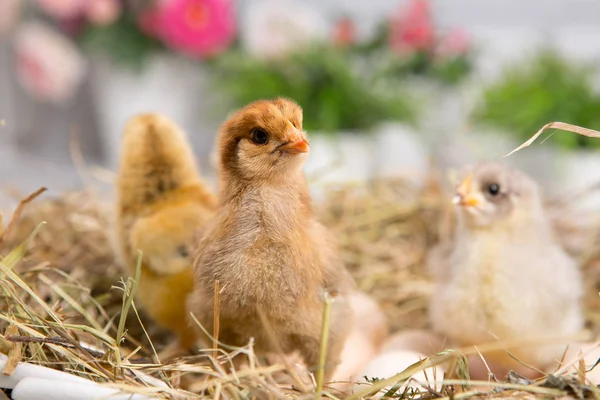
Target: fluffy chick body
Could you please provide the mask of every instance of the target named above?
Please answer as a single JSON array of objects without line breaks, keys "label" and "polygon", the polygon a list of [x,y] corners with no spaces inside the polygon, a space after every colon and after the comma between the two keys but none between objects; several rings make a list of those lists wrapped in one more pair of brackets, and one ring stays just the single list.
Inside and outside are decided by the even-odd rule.
[{"label": "fluffy chick body", "polygon": [[[253,337],[257,353],[299,351],[308,367],[317,367],[325,291],[335,295],[331,316],[326,377],[330,377],[339,359],[352,316],[347,296],[353,285],[328,231],[313,218],[306,184],[301,168],[309,146],[301,129],[302,116],[300,107],[288,100],[254,102],[241,110],[225,123],[220,133],[221,173],[221,208],[200,244],[195,274],[195,296],[190,302],[190,309],[210,333],[213,328],[213,290],[216,279],[220,281],[220,340],[225,344],[244,346]],[[260,146],[252,142],[257,128],[266,133],[271,141]]]},{"label": "fluffy chick body", "polygon": [[137,265],[138,249],[142,251],[142,266],[137,298],[147,313],[160,325],[178,334],[181,346],[188,347],[193,344],[195,334],[189,323],[186,313],[186,302],[193,285],[193,262],[194,244],[203,226],[214,214],[217,204],[216,198],[209,192],[200,178],[195,159],[184,135],[175,124],[166,117],[156,114],[143,114],[130,119],[124,131],[120,163],[117,179],[116,236],[117,252],[128,273],[133,276]]},{"label": "fluffy chick body", "polygon": [[[430,309],[431,323],[436,330],[458,345],[478,345],[496,340],[514,340],[575,334],[583,328],[583,320],[579,302],[582,294],[581,276],[577,266],[556,241],[550,224],[544,213],[536,183],[520,172],[497,163],[483,163],[475,167],[459,189],[459,219],[453,247],[442,244],[447,250],[434,252],[430,262],[430,269],[440,271],[437,289],[432,298]],[[561,358],[566,346],[565,341],[541,346],[532,343],[507,349],[521,362],[540,368],[546,368]],[[518,364],[504,350],[483,355],[488,359],[508,368],[518,369]],[[486,192],[491,185],[497,185],[500,191],[493,196]]]}]

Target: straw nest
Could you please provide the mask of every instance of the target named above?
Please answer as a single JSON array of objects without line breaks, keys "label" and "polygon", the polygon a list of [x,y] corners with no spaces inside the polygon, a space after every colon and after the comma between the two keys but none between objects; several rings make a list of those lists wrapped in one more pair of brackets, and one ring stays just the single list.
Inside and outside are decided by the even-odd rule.
[{"label": "straw nest", "polygon": [[[0,352],[10,355],[13,362],[21,360],[53,367],[100,382],[106,382],[127,391],[171,398],[209,397],[280,398],[285,396],[314,397],[301,381],[284,386],[274,379],[285,367],[255,365],[250,370],[231,375],[213,363],[209,352],[160,364],[153,357],[156,351],[170,343],[171,337],[154,326],[132,302],[131,293],[135,288],[134,281],[126,278],[114,260],[110,240],[110,205],[89,190],[52,198],[44,196],[32,200],[0,239],[0,249],[4,258],[0,264]],[[425,271],[424,264],[428,250],[443,236],[451,234],[453,221],[447,195],[435,175],[423,187],[417,188],[403,180],[372,182],[368,187],[344,186],[329,189],[326,199],[315,207],[320,219],[337,235],[343,256],[359,287],[377,300],[387,314],[392,330],[428,327],[427,305],[434,288]],[[595,332],[600,331],[600,253],[595,246],[569,248],[582,262],[586,277],[587,293],[585,303],[588,326]],[[509,392],[497,390],[490,395],[505,397],[555,396],[588,390],[567,380],[553,386],[508,385]],[[596,226],[582,228],[562,219],[558,224],[565,237],[578,244],[585,238],[595,238]],[[565,216],[568,203],[556,202],[549,205],[554,215]],[[159,385],[140,378],[139,372],[154,376],[167,384]],[[404,393],[404,397],[436,397],[431,392],[421,393]],[[475,391],[467,391],[461,397],[483,395]],[[236,350],[252,354],[250,348]],[[452,389],[460,391],[460,384]],[[435,357],[426,362],[436,362]]]}]

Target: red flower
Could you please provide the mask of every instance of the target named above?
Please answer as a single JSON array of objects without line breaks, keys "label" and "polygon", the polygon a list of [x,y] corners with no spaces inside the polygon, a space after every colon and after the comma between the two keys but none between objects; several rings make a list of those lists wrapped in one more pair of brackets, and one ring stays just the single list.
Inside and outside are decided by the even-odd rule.
[{"label": "red flower", "polygon": [[356,27],[352,19],[348,18],[342,18],[334,25],[333,29],[332,42],[337,46],[345,46],[350,45],[356,42]]},{"label": "red flower", "polygon": [[392,50],[399,53],[428,50],[434,45],[435,39],[434,27],[429,2],[426,0],[409,0],[407,7],[399,9],[396,15],[392,17],[390,29],[389,43]]}]

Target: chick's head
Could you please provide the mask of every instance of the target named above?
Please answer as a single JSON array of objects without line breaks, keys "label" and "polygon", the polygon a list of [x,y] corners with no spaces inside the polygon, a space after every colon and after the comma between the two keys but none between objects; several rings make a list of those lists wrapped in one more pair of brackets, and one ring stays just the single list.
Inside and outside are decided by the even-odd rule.
[{"label": "chick's head", "polygon": [[306,134],[302,129],[302,110],[299,105],[288,99],[279,98],[274,100],[260,100],[250,104],[237,112],[222,126],[219,141],[221,168],[228,173],[242,179],[272,179],[291,173],[299,173],[307,157],[310,148]]},{"label": "chick's head", "polygon": [[530,217],[538,213],[541,207],[537,184],[525,174],[515,169],[503,164],[491,162],[477,164],[464,173],[464,177],[458,186],[452,202],[458,207],[459,214],[468,225],[476,227],[485,227],[517,217]]},{"label": "chick's head", "polygon": [[147,217],[139,219],[132,228],[130,235],[130,242],[132,253],[136,254],[138,249],[142,251],[143,266],[158,274],[166,275],[175,274],[192,267],[194,254],[194,244],[198,238],[200,228],[205,221],[202,208],[195,204],[174,205],[163,209]]}]

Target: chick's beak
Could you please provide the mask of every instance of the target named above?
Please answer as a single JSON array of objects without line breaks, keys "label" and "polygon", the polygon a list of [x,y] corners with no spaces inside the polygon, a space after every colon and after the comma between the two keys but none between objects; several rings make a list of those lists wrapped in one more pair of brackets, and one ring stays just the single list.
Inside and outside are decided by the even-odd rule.
[{"label": "chick's beak", "polygon": [[468,195],[464,196],[460,194],[456,194],[453,199],[453,203],[464,207],[473,207],[478,206],[480,202],[479,199],[471,195]]},{"label": "chick's beak", "polygon": [[295,141],[291,141],[280,146],[279,149],[281,151],[290,154],[296,154],[309,152],[310,146],[307,140],[303,138]]},{"label": "chick's beak", "polygon": [[472,193],[472,176],[467,176],[461,183],[457,189],[456,194],[453,199],[453,203],[465,207],[475,207],[479,205],[480,201],[476,195]]}]

